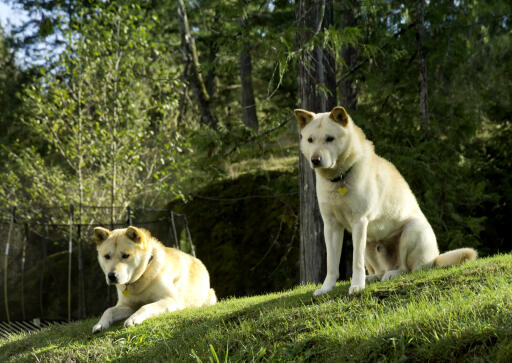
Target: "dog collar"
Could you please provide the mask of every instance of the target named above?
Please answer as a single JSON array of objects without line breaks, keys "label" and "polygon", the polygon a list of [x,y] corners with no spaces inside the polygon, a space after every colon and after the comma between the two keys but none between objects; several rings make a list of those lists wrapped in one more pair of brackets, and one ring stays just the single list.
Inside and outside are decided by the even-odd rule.
[{"label": "dog collar", "polygon": [[[129,296],[130,294],[130,290],[128,289],[128,285],[132,285],[136,283],[138,280],[129,284],[125,284],[125,288],[122,292],[123,295],[125,296]],[[153,258],[153,256],[152,254],[148,262],[148,266],[150,264]]]},{"label": "dog collar", "polygon": [[344,179],[346,179],[351,170],[352,170],[353,166],[351,166],[344,172],[343,172],[338,176],[334,178],[330,179],[331,182],[336,183]]}]

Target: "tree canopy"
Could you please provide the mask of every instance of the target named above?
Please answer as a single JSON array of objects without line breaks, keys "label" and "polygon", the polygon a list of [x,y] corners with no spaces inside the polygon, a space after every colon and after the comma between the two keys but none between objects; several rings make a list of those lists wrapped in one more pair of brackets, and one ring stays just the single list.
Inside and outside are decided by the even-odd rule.
[{"label": "tree canopy", "polygon": [[[318,48],[322,50],[326,78],[308,86],[311,92],[344,106],[373,142],[378,153],[393,161],[408,181],[439,236],[442,249],[465,245],[478,246],[483,253],[505,249],[505,225],[510,218],[512,198],[510,150],[512,105],[511,20],[512,6],[509,1],[443,0],[430,2],[385,0],[336,2],[328,0],[305,2],[318,11],[318,22],[310,23],[297,16],[298,1],[276,0],[272,1],[214,0],[146,2],[78,0],[10,1],[30,12],[30,21],[9,33],[0,31],[0,124],[1,130],[0,205],[5,208],[18,205],[60,203],[161,206],[176,198],[187,198],[192,192],[211,182],[231,178],[237,173],[264,172],[270,150],[275,160],[287,160],[287,171],[298,168],[297,132],[292,110],[302,102],[299,84],[304,75],[318,68]],[[25,65],[15,62],[15,54],[25,55]]]}]

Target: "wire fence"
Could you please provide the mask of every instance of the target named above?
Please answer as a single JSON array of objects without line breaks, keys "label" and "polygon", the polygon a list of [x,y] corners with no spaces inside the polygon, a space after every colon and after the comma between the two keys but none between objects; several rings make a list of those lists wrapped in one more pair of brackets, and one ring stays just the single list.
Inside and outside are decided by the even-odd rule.
[{"label": "wire fence", "polygon": [[4,307],[0,312],[0,322],[23,321],[38,319],[43,320],[69,321],[101,314],[105,308],[114,304],[115,296],[115,288],[107,286],[102,272],[97,261],[96,248],[92,235],[93,227],[100,226],[112,229],[133,225],[147,229],[166,246],[178,248],[195,256],[195,251],[187,221],[186,216],[167,209],[156,209],[121,207],[85,206],[48,206],[25,208],[0,208],[0,232],[3,237],[0,242],[3,257],[0,262],[2,276],[0,288]]}]

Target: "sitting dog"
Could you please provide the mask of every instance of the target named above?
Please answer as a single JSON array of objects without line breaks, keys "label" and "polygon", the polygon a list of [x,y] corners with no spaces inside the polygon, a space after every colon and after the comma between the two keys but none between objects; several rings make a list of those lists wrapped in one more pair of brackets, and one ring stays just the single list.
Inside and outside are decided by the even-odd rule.
[{"label": "sitting dog", "polygon": [[[366,281],[381,280],[388,280],[402,273],[435,266],[447,266],[475,259],[477,255],[476,250],[469,248],[462,248],[440,254],[433,229],[422,212],[408,184],[393,164],[374,153],[374,146],[365,136],[362,130],[356,125],[343,107],[336,107],[330,112],[316,114],[299,108],[294,111],[301,131],[300,150],[316,172],[316,193],[323,222],[327,256],[327,273],[322,287],[314,292],[315,296],[332,290],[339,275],[339,266],[344,230],[352,232],[353,248],[353,273],[349,293],[355,293],[365,288]],[[370,275],[366,277],[365,266]]]},{"label": "sitting dog", "polygon": [[97,333],[110,327],[113,322],[127,318],[124,327],[134,326],[153,316],[182,309],[186,307],[196,307],[216,304],[217,299],[214,290],[210,288],[210,281],[207,269],[199,259],[173,248],[167,248],[155,238],[146,230],[131,226],[125,229],[117,229],[112,231],[99,227],[93,229],[97,245],[99,263],[105,275],[107,285],[116,285],[118,296],[118,301],[116,305],[106,310],[97,324],[93,326],[92,332]]}]

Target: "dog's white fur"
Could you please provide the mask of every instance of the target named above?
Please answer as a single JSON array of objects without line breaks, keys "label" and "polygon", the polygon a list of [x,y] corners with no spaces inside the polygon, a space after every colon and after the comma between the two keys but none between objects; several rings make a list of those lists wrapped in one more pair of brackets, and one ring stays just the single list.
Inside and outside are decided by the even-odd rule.
[{"label": "dog's white fur", "polygon": [[[320,210],[324,224],[324,232],[327,255],[327,273],[322,287],[314,292],[315,296],[331,291],[339,276],[339,266],[344,230],[352,232],[353,248],[353,273],[349,293],[355,293],[365,288],[366,281],[381,280],[388,280],[402,273],[434,266],[447,266],[475,259],[477,255],[476,251],[468,247],[447,252],[440,255],[433,229],[422,212],[406,181],[392,163],[375,154],[373,145],[365,136],[362,130],[356,125],[343,107],[335,107],[331,112],[315,114],[305,110],[298,109],[294,111],[301,130],[300,149],[316,173],[316,192]],[[336,182],[330,181],[347,172],[346,178]],[[366,278],[365,266],[369,273]]]},{"label": "dog's white fur", "polygon": [[163,245],[146,230],[131,226],[125,229],[118,229],[111,231],[100,227],[94,228],[94,234],[96,239],[99,263],[105,275],[107,284],[116,286],[118,295],[118,301],[116,305],[106,310],[99,321],[92,329],[93,334],[106,329],[114,322],[128,317],[124,324],[125,327],[136,325],[151,317],[166,312],[171,312],[188,307],[195,307],[215,304],[217,300],[214,290],[210,288],[209,272],[199,259],[173,248],[168,248]]}]

